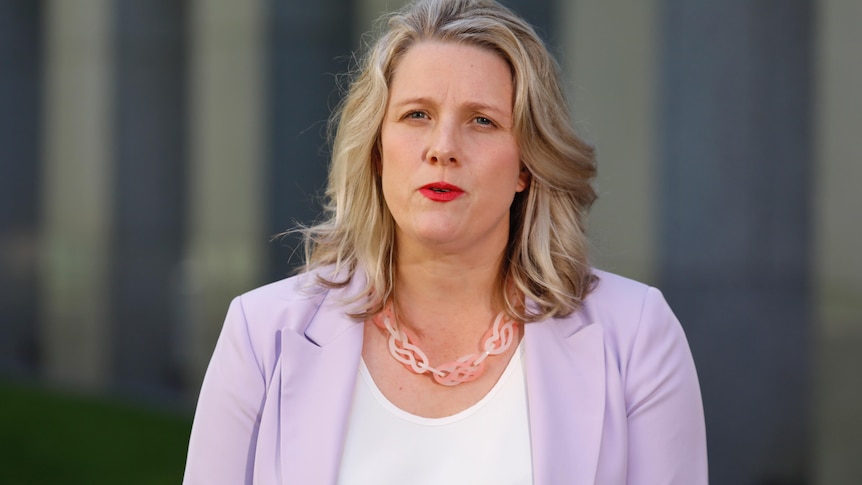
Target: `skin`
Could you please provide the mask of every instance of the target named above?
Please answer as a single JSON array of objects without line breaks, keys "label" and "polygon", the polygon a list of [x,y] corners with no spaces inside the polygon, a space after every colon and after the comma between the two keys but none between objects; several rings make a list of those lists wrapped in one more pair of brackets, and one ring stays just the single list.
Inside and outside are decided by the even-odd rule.
[{"label": "skin", "polygon": [[[522,169],[512,115],[513,89],[509,65],[494,52],[475,47],[450,43],[424,42],[411,47],[394,71],[386,112],[381,129],[381,175],[384,198],[396,223],[396,306],[400,327],[408,330],[435,366],[478,351],[479,344],[502,305],[494,297],[499,284],[499,270],[508,238],[510,207],[516,193],[525,190],[529,174]],[[438,417],[454,414],[476,403],[493,387],[516,349],[515,344],[504,354],[488,359],[485,373],[478,380],[450,388],[434,383],[428,375],[415,375],[392,358],[387,347],[388,335],[370,323],[366,324],[363,358],[380,390],[394,405],[419,416]],[[438,181],[457,186],[464,192],[450,201],[433,200],[420,189]]]},{"label": "skin", "polygon": [[[436,43],[424,43],[413,47],[405,56],[395,71],[390,90],[390,99],[381,129],[382,151],[381,175],[384,197],[397,225],[397,242],[400,251],[471,256],[500,252],[508,239],[509,210],[515,194],[526,188],[526,175],[521,170],[518,144],[512,128],[512,90],[511,75],[507,64],[496,54],[471,46]],[[464,195],[445,203],[429,200],[418,190],[427,184],[441,181],[453,184],[464,190]]]}]

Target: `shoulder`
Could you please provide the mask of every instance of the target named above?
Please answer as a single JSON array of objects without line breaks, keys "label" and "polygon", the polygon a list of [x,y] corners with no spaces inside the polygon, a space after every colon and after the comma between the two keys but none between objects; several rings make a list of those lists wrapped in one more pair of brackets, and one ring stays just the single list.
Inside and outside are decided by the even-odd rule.
[{"label": "shoulder", "polygon": [[[328,288],[319,283],[318,277],[322,274],[327,277],[328,267],[294,276],[262,286],[237,296],[231,304],[228,317],[232,315],[243,323],[248,333],[253,345],[264,344],[276,333],[289,332],[305,334],[311,325],[318,320],[326,320],[325,326],[334,326],[339,328],[345,323],[354,323],[346,316],[350,306],[345,303],[360,291],[364,282],[356,273],[344,287]],[[315,318],[323,314],[325,318]]]},{"label": "shoulder", "polygon": [[585,305],[602,306],[606,306],[611,302],[614,306],[624,310],[639,305],[650,291],[653,288],[646,284],[620,275],[596,269],[594,269],[593,273],[597,279],[596,287],[590,293],[585,301]]},{"label": "shoulder", "polygon": [[598,323],[604,325],[627,326],[638,321],[646,304],[655,299],[664,301],[660,291],[646,284],[616,274],[594,269],[593,274],[598,278],[594,288],[586,297],[580,310],[581,317],[586,319],[586,323]]},{"label": "shoulder", "polygon": [[315,284],[315,275],[311,273],[304,273],[267,284],[246,292],[236,297],[235,302],[241,303],[248,317],[256,316],[276,315],[287,308],[294,308],[305,305],[317,306],[326,296],[327,290]]},{"label": "shoulder", "polygon": [[271,339],[274,334],[289,331],[302,334],[319,310],[323,306],[336,295],[344,293],[345,288],[329,289],[318,283],[318,271],[312,271],[289,277],[248,291],[234,298],[228,311],[228,319],[241,322],[253,344],[262,339]]},{"label": "shoulder", "polygon": [[311,273],[303,273],[253,289],[236,297],[231,306],[238,308],[245,320],[256,327],[265,326],[269,324],[282,328],[286,325],[295,327],[301,323],[296,317],[318,308],[327,295],[329,291],[315,284],[315,275]]},{"label": "shoulder", "polygon": [[684,344],[685,338],[680,324],[661,292],[656,288],[628,278],[599,270],[594,270],[598,280],[595,288],[587,297],[577,314],[584,325],[598,325],[602,327],[607,350],[622,358],[630,354],[639,343],[648,343],[656,344],[660,341]]}]

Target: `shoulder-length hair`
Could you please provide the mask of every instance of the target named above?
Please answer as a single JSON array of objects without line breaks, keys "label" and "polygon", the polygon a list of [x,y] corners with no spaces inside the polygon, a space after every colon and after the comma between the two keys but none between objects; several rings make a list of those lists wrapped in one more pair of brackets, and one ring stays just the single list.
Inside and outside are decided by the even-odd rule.
[{"label": "shoulder-length hair", "polygon": [[496,53],[509,64],[512,73],[514,128],[524,166],[531,176],[527,190],[517,194],[510,210],[510,232],[501,270],[501,281],[508,281],[535,303],[526,307],[512,299],[506,285],[500,284],[501,299],[511,315],[525,322],[567,315],[575,311],[592,288],[593,278],[587,259],[588,242],[585,233],[587,211],[597,197],[592,184],[596,173],[594,149],[576,135],[570,123],[568,107],[561,85],[559,67],[533,28],[515,13],[491,0],[419,0],[389,17],[386,31],[373,43],[359,62],[346,95],[329,122],[334,133],[324,215],[321,223],[301,229],[305,239],[305,271],[318,271],[317,282],[325,287],[345,287],[359,271],[365,276],[366,287],[350,301],[361,306],[350,315],[361,319],[378,312],[394,291],[395,223],[384,201],[377,167],[381,157],[380,135],[392,77],[399,62],[412,46],[425,41],[450,42],[474,46]]}]

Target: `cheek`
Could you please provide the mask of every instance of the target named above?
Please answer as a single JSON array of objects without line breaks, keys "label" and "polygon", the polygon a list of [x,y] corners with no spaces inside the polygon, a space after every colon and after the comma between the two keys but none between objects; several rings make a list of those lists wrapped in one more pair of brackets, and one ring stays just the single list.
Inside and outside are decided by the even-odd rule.
[{"label": "cheek", "polygon": [[397,172],[405,157],[405,145],[403,137],[393,136],[390,130],[385,130],[381,133],[380,152],[380,158],[378,164],[378,170],[381,175],[387,175],[391,176],[392,172]]},{"label": "cheek", "polygon": [[528,173],[521,163],[520,158],[520,153],[516,146],[500,151],[495,159],[501,162],[501,166],[497,166],[497,173],[501,182],[514,189],[514,191],[519,192],[526,188],[526,182],[528,178]]},{"label": "cheek", "polygon": [[384,151],[379,162],[379,172],[380,180],[384,202],[392,213],[397,212],[399,207],[404,204],[400,202],[405,197],[404,193],[404,189],[407,185],[404,180],[402,171],[399,164],[395,162],[396,158],[390,153]]},{"label": "cheek", "polygon": [[384,189],[392,195],[407,189],[413,176],[417,169],[417,161],[418,157],[415,152],[416,144],[403,137],[391,137],[388,139],[382,138],[380,153],[380,160],[378,164],[378,173],[381,177]]},{"label": "cheek", "polygon": [[395,181],[401,177],[401,169],[398,162],[398,158],[390,151],[384,150],[381,155],[379,163],[379,173],[384,187],[397,185]]}]

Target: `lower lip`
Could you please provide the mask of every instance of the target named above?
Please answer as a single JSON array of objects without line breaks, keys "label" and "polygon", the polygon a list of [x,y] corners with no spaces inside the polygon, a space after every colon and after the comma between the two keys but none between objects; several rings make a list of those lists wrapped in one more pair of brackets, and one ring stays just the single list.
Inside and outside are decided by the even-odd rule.
[{"label": "lower lip", "polygon": [[459,191],[438,192],[431,189],[424,188],[419,190],[425,197],[433,201],[438,202],[446,202],[451,201],[463,195],[463,192]]}]

